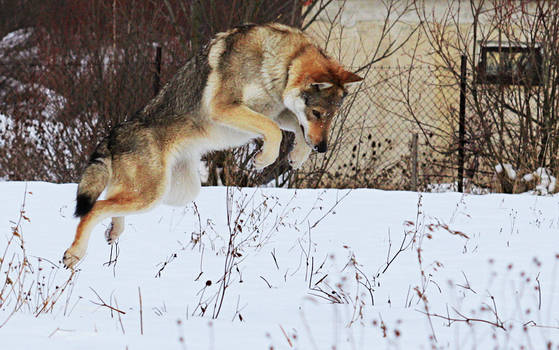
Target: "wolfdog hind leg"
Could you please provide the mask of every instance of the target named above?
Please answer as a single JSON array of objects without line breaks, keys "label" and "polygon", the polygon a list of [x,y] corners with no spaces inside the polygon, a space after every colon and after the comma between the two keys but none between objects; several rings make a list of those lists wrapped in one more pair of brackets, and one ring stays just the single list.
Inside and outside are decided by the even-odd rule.
[{"label": "wolfdog hind leg", "polygon": [[[66,268],[73,268],[83,257],[87,249],[89,239],[91,232],[96,225],[104,219],[110,217],[117,217],[140,211],[149,209],[156,203],[163,193],[163,188],[162,184],[148,183],[138,192],[130,191],[126,191],[113,195],[105,200],[97,201],[91,211],[81,218],[77,228],[75,238],[71,246],[64,252],[63,261]],[[142,193],[141,197],[137,193]]]},{"label": "wolfdog hind leg", "polygon": [[109,244],[113,244],[118,238],[124,230],[124,217],[122,216],[118,216],[116,217],[112,217],[111,223],[105,232],[105,237],[108,243]]}]

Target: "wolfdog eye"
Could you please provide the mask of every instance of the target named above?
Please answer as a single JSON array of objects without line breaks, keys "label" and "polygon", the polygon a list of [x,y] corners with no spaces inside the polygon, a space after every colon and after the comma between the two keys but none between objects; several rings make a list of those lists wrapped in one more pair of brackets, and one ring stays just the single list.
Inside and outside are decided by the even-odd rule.
[{"label": "wolfdog eye", "polygon": [[315,110],[312,111],[312,112],[314,116],[318,119],[322,118],[321,117],[321,113],[319,111]]}]

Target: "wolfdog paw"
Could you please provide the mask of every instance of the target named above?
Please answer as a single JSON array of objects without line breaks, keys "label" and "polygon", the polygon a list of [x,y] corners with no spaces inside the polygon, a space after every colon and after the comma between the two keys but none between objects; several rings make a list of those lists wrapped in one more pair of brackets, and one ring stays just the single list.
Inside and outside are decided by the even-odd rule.
[{"label": "wolfdog paw", "polygon": [[109,226],[107,228],[105,232],[105,237],[109,245],[110,245],[117,241],[119,237],[122,233],[124,230],[124,217],[113,217],[111,222]]},{"label": "wolfdog paw", "polygon": [[105,232],[105,238],[109,245],[113,244],[118,238],[120,233],[117,233],[113,224],[111,223],[107,228]]},{"label": "wolfdog paw", "polygon": [[64,266],[68,269],[68,268],[73,269],[76,265],[83,257],[85,254],[85,250],[77,249],[73,247],[70,247],[70,248],[66,250],[63,256],[63,262]]},{"label": "wolfdog paw", "polygon": [[256,155],[254,162],[254,165],[257,170],[260,170],[272,164],[277,159],[279,152],[279,151],[274,155],[275,154],[270,155],[270,151],[266,153],[262,151],[260,153]]},{"label": "wolfdog paw", "polygon": [[301,167],[303,163],[307,160],[309,155],[311,152],[311,148],[306,145],[307,144],[299,146],[297,143],[291,152],[290,152],[288,156],[289,164],[291,165],[293,169],[297,169]]}]

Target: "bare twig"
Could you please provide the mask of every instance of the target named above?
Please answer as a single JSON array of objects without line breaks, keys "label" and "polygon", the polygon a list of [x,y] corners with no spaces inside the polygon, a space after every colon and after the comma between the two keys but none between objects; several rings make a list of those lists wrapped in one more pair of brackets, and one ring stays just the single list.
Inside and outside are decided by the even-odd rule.
[{"label": "bare twig", "polygon": [[472,323],[476,323],[476,322],[488,324],[496,327],[506,331],[506,329],[502,322],[496,322],[478,318],[474,318],[468,317],[462,314],[453,308],[454,312],[461,318],[451,317],[434,313],[428,313],[421,310],[415,310],[428,316],[433,317],[439,318],[447,321],[450,323],[459,322]]},{"label": "bare twig", "polygon": [[538,310],[541,310],[541,286],[539,278],[540,274],[538,271],[538,274],[535,279],[538,285],[537,287],[538,295]]},{"label": "bare twig", "polygon": [[288,343],[290,347],[293,347],[293,345],[289,337],[281,325],[279,325],[280,328]]},{"label": "bare twig", "polygon": [[125,314],[127,313],[123,311],[104,302],[104,301],[98,293],[91,287],[89,288],[92,290],[99,300],[99,302],[92,301],[90,300],[92,303],[101,307],[105,307],[112,311],[114,311],[120,314]]},{"label": "bare twig", "polygon": [[258,276],[263,280],[264,280],[264,281],[267,285],[269,288],[273,288],[272,287],[268,281],[262,276]]},{"label": "bare twig", "polygon": [[139,302],[139,306],[140,324],[140,332],[142,336],[143,334],[143,314],[142,297],[140,287],[138,287]]}]

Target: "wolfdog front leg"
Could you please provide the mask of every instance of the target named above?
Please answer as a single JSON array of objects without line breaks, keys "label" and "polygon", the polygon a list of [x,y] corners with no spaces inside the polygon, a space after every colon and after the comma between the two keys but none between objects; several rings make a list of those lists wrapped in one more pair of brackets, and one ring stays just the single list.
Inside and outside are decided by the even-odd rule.
[{"label": "wolfdog front leg", "polygon": [[281,129],[292,132],[295,134],[294,146],[288,156],[289,162],[291,166],[295,169],[297,169],[301,167],[303,163],[307,160],[312,150],[310,146],[306,142],[304,134],[301,128],[298,123],[297,118],[293,113],[286,109],[278,117],[277,121]]},{"label": "wolfdog front leg", "polygon": [[252,110],[246,106],[224,106],[216,109],[214,114],[213,119],[220,123],[227,125],[236,129],[250,133],[262,135],[264,143],[262,149],[255,159],[255,168],[261,169],[273,163],[278,158],[282,135],[281,131],[277,123],[263,115]]}]

